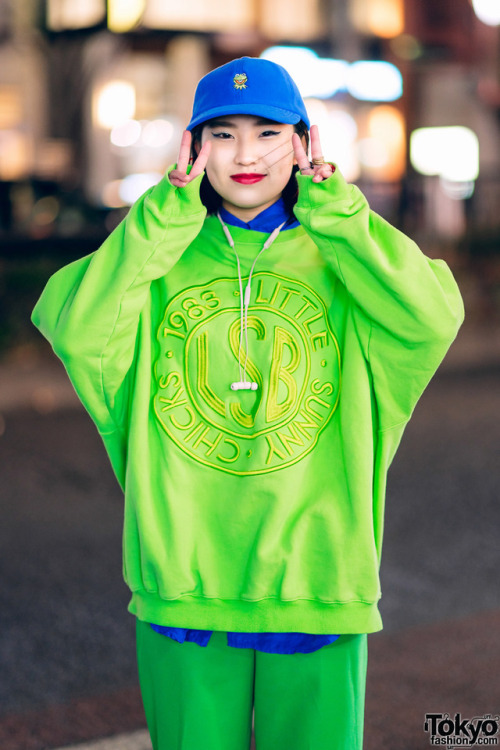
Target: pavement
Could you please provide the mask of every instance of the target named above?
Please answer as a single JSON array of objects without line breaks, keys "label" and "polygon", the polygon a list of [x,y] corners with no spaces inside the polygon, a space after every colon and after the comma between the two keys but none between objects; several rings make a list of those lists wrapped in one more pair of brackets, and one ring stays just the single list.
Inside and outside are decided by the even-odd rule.
[{"label": "pavement", "polygon": [[[0,651],[0,750],[151,750],[138,689],[133,650],[133,618],[122,617],[128,596],[120,580],[121,497],[92,425],[78,401],[59,362],[48,351],[27,346],[10,353],[0,364],[0,471],[7,509],[0,533],[2,644]],[[416,410],[389,475],[382,578],[384,630],[370,636],[364,750],[424,750],[432,745],[424,726],[426,713],[473,718],[500,714],[500,588],[498,584],[500,495],[500,325],[465,325]]]},{"label": "pavement", "polygon": [[109,739],[104,739],[89,743],[67,746],[60,750],[151,750],[152,747],[148,731],[146,730],[140,730],[127,734],[121,734]]}]

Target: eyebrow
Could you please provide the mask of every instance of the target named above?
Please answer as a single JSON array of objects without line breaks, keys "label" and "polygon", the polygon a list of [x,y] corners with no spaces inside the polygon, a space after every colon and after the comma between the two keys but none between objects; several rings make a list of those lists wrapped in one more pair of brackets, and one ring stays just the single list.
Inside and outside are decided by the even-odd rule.
[{"label": "eyebrow", "polygon": [[[216,118],[208,121],[207,125],[210,127],[237,127],[237,123],[235,121],[227,120]],[[264,125],[281,125],[276,121],[271,120],[264,118],[259,118],[255,123],[256,127]]]}]

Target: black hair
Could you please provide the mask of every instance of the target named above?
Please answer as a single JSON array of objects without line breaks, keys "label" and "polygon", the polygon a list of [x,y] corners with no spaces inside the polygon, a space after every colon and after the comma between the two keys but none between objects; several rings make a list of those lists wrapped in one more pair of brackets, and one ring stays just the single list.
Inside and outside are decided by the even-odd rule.
[{"label": "black hair", "polygon": [[[222,203],[222,199],[212,186],[206,174],[202,178],[200,189],[200,199],[207,209],[208,214],[216,214]],[[298,187],[296,176],[298,170],[298,166],[294,164],[290,178],[282,193],[282,197],[284,201],[287,212],[291,214],[298,197]],[[191,158],[194,162],[197,156],[196,145],[200,145],[203,128],[211,123],[210,119],[194,127],[192,131]],[[304,137],[307,145],[306,152],[309,145],[309,132],[307,126],[304,121],[300,120],[294,127],[295,132],[298,134],[300,138]]]}]

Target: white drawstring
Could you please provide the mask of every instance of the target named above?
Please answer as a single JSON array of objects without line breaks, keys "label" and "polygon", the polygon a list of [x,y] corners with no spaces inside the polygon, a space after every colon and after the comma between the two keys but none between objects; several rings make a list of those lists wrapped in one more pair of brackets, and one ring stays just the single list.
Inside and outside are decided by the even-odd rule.
[{"label": "white drawstring", "polygon": [[[227,226],[222,219],[219,211],[217,215],[230,246],[234,250],[237,261],[240,295],[240,336],[238,358],[240,381],[239,383],[233,383],[231,387],[238,386],[245,388],[257,389],[257,384],[253,383],[251,384],[246,382],[246,369],[248,358],[248,329],[247,325],[248,309],[250,303],[252,275],[257,261],[263,251],[269,248],[277,237],[280,231],[286,222],[286,220],[272,231],[254,261],[251,268],[247,285],[243,297],[241,270],[239,257],[235,247],[235,243]],[[241,353],[243,328],[245,332],[245,359],[243,371],[243,377],[241,370]]]}]

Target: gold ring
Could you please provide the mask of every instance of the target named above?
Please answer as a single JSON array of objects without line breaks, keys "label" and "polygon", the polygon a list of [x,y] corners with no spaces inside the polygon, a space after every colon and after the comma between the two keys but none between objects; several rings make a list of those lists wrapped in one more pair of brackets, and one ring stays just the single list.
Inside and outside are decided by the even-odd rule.
[{"label": "gold ring", "polygon": [[324,157],[322,156],[318,158],[313,158],[312,161],[313,165],[320,165],[325,163]]}]

